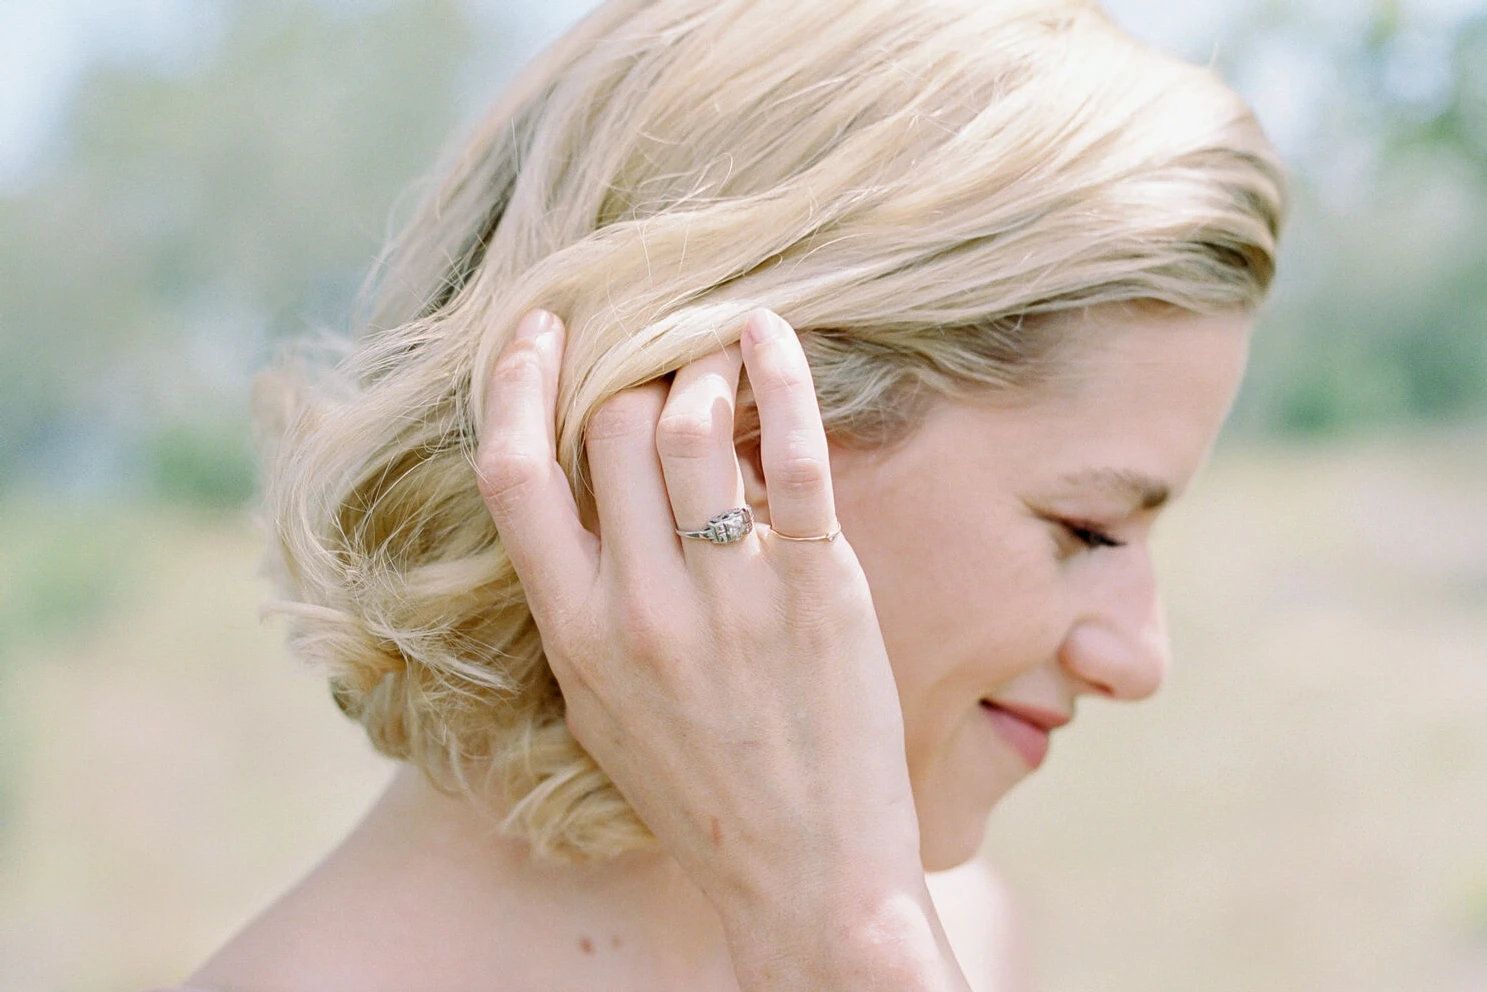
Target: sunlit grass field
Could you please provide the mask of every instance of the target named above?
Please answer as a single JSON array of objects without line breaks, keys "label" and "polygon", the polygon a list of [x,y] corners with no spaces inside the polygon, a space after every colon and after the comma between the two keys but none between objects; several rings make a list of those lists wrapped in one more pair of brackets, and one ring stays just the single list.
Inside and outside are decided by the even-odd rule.
[{"label": "sunlit grass field", "polygon": [[[1019,894],[1045,990],[1224,992],[1231,990],[1480,992],[1487,987],[1487,429],[1431,437],[1222,452],[1191,494],[1159,526],[1158,551],[1178,665],[1161,695],[1139,706],[1090,704],[1055,740],[1052,759],[995,814],[987,853]],[[256,576],[257,542],[241,517],[151,506],[93,508],[20,497],[0,505],[0,992],[132,989],[179,978],[349,829],[389,773],[315,680],[281,651],[278,628],[256,620],[268,589]]]}]

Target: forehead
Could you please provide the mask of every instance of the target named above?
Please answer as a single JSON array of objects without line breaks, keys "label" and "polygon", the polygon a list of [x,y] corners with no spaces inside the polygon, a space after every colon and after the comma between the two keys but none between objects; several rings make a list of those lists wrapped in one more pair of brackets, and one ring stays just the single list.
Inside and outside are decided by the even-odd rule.
[{"label": "forehead", "polygon": [[[1176,311],[1162,314],[1118,310],[1085,314],[1075,336],[1081,342],[1068,357],[1065,373],[1055,382],[1030,394],[1020,406],[1024,443],[1042,447],[1043,461],[1057,480],[1077,485],[1127,490],[1145,503],[1157,499],[1156,486],[1180,491],[1201,464],[1225,420],[1239,386],[1246,361],[1251,317],[1243,314],[1208,316]],[[1016,414],[1010,410],[1004,429],[1019,434]]]},{"label": "forehead", "polygon": [[1096,309],[1079,318],[1061,374],[1042,389],[1035,389],[1028,398],[1028,407],[1047,418],[1138,417],[1163,414],[1182,415],[1189,421],[1223,420],[1238,388],[1246,362],[1252,317],[1246,314],[1210,316],[1178,311],[1159,313]]},{"label": "forehead", "polygon": [[1078,318],[1084,325],[1071,336],[1081,342],[1066,355],[1063,372],[1050,382],[1014,395],[995,395],[974,401],[947,401],[936,407],[904,447],[876,467],[887,472],[930,473],[942,485],[1029,487],[1054,495],[1096,493],[1152,509],[1183,489],[1202,464],[1227,414],[1244,372],[1250,317],[1243,315],[1209,317],[1183,312],[1160,314],[1091,312]]}]

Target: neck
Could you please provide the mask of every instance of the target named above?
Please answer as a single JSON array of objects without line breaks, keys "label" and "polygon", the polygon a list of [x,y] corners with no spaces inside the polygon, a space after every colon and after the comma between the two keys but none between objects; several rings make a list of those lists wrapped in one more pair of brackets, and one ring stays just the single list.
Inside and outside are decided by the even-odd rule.
[{"label": "neck", "polygon": [[666,982],[659,987],[716,987],[716,974],[731,975],[721,926],[711,905],[669,856],[658,851],[633,853],[600,862],[560,864],[534,862],[525,843],[501,836],[470,801],[438,792],[415,767],[404,766],[351,840],[380,870],[376,875],[422,891],[415,905],[434,907],[435,913],[460,919],[464,931],[472,920],[484,919],[530,949],[540,945],[582,960],[609,957],[625,971]]}]

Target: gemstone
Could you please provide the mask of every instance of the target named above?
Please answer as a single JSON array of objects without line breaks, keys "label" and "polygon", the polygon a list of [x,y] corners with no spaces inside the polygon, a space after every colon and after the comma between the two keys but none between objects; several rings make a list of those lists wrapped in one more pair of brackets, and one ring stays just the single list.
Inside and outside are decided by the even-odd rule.
[{"label": "gemstone", "polygon": [[729,510],[717,515],[708,522],[709,540],[720,544],[736,542],[749,533],[753,526],[752,514],[747,506]]}]

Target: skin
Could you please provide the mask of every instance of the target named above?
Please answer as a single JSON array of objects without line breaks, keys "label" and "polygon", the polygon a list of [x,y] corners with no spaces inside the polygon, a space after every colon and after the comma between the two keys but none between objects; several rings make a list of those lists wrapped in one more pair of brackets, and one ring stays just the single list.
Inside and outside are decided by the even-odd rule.
[{"label": "skin", "polygon": [[[1085,333],[1097,344],[1078,359],[1063,387],[1018,402],[944,403],[904,446],[886,453],[836,449],[831,460],[838,516],[867,575],[898,683],[926,867],[936,870],[964,862],[979,848],[991,806],[1032,769],[993,729],[979,701],[986,698],[1068,716],[1084,694],[1130,701],[1146,698],[1161,685],[1170,658],[1148,541],[1153,521],[1197,472],[1227,414],[1243,373],[1250,320],[1240,315],[1206,318],[1189,314],[1110,310],[1089,314]],[[1145,477],[1147,492],[1114,483],[1114,472]],[[1123,546],[1089,545],[1090,531]]]},{"label": "skin", "polygon": [[[532,315],[495,367],[479,462],[483,492],[526,589],[568,704],[569,725],[659,837],[664,851],[583,867],[536,867],[517,842],[493,838],[474,810],[404,770],[364,823],[315,872],[193,977],[192,984],[225,989],[393,988],[996,989],[1027,988],[1027,975],[1006,944],[1005,898],[975,864],[929,888],[923,870],[960,864],[975,855],[991,807],[1031,766],[988,717],[983,701],[1068,715],[1081,694],[1140,700],[1159,686],[1168,656],[1146,538],[1162,503],[1183,489],[1206,457],[1242,377],[1249,319],[1106,307],[1080,315],[1090,341],[1054,387],[1014,398],[941,403],[904,444],[868,451],[828,443],[795,333],[767,311],[752,316],[741,342],[657,384],[619,394],[594,415],[587,448],[598,502],[597,534],[583,526],[552,452],[552,418],[563,329],[553,319]],[[676,539],[674,529],[748,501],[762,524],[746,541],[724,547]],[[746,363],[763,424],[760,449],[734,452],[731,411],[741,361]],[[771,536],[826,534],[840,521],[842,539],[787,543]]]}]

